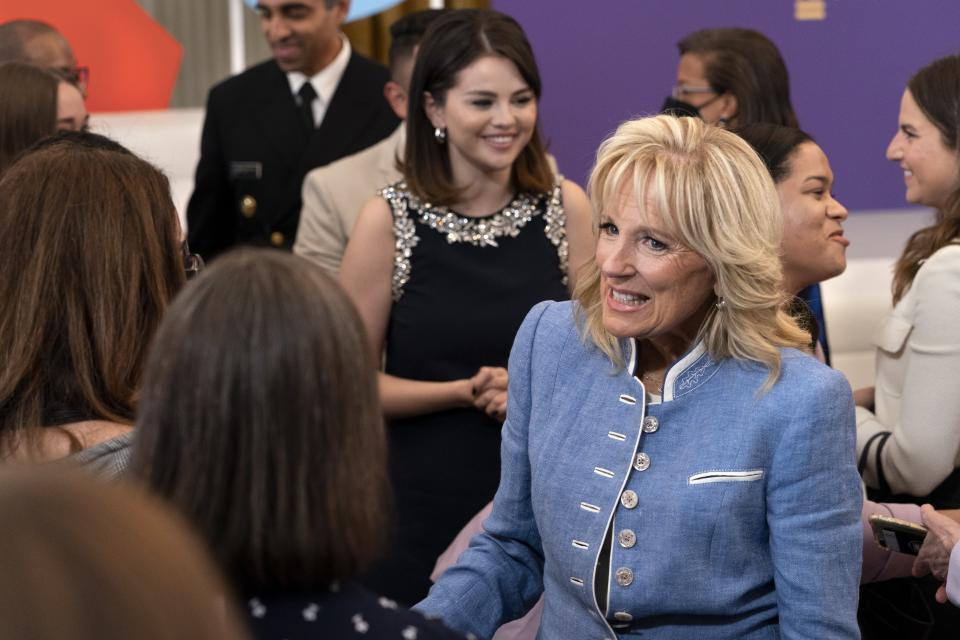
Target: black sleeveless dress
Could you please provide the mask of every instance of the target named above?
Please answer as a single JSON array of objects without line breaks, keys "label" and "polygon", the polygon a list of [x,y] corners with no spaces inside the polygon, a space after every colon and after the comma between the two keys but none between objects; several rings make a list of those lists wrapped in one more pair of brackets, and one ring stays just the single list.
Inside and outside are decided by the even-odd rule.
[{"label": "black sleeveless dress", "polygon": [[[379,192],[391,206],[396,241],[392,307],[387,330],[385,372],[398,377],[428,381],[447,381],[472,377],[482,365],[506,367],[514,336],[530,307],[543,300],[568,299],[565,218],[558,183],[549,194],[519,194],[503,211],[473,219],[419,201],[401,181]],[[386,557],[363,581],[374,590],[410,606],[426,596],[434,563],[464,525],[494,497],[500,478],[500,423],[471,407],[392,421],[388,426],[391,480],[395,494],[397,515]]]}]

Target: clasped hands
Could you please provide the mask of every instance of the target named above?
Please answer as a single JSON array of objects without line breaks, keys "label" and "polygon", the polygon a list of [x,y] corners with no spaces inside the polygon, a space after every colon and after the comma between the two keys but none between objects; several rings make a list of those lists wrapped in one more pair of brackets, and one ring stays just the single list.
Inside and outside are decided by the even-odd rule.
[{"label": "clasped hands", "polygon": [[476,409],[485,413],[501,422],[505,420],[507,404],[508,371],[504,368],[484,366],[479,369],[475,375],[470,378],[472,387],[473,405]]}]

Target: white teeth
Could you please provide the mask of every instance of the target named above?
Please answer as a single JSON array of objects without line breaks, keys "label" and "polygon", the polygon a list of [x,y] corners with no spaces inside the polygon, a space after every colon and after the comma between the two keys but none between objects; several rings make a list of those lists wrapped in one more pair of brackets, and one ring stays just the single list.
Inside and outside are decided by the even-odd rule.
[{"label": "white teeth", "polygon": [[508,143],[513,140],[513,136],[488,136],[487,138],[494,143],[498,143],[503,144]]},{"label": "white teeth", "polygon": [[634,304],[632,305],[640,304],[648,298],[642,296],[624,293],[613,290],[611,291],[614,301],[624,304]]},{"label": "white teeth", "polygon": [[907,176],[911,176],[913,175],[912,171],[908,170],[904,170],[904,175]]}]

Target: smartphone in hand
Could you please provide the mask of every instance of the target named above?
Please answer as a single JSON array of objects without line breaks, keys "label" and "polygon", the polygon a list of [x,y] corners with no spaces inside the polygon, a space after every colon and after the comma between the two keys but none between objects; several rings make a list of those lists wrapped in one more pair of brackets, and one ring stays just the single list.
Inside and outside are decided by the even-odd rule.
[{"label": "smartphone in hand", "polygon": [[927,533],[926,528],[915,523],[879,514],[874,514],[869,517],[869,522],[873,530],[875,540],[880,546],[892,551],[914,555],[918,554]]}]

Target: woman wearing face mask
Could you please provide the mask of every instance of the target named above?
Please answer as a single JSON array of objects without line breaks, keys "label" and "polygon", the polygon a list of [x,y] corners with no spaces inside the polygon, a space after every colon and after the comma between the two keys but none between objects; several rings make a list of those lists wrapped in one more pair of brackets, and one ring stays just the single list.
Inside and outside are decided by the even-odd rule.
[{"label": "woman wearing face mask", "polygon": [[[798,128],[798,122],[790,97],[789,77],[785,62],[775,44],[758,31],[740,28],[716,28],[700,30],[685,36],[678,44],[680,55],[677,72],[677,82],[661,111],[678,115],[698,116],[712,124],[728,127],[740,127],[760,122]],[[820,286],[815,284],[797,293],[809,305],[817,324],[817,336],[829,364],[829,350],[820,298]]]},{"label": "woman wearing face mask", "polygon": [[699,116],[709,123],[724,126],[741,126],[757,122],[766,122],[791,127],[798,127],[797,119],[790,100],[788,71],[782,57],[774,43],[757,31],[740,28],[717,28],[698,31],[685,36],[678,44],[680,56],[677,73],[677,82],[663,106],[663,111],[671,111],[680,115]]},{"label": "woman wearing face mask", "polygon": [[858,450],[864,479],[872,495],[891,501],[929,502],[938,508],[960,508],[960,398],[953,386],[960,364],[960,163],[960,56],[949,56],[924,67],[910,80],[901,100],[898,131],[887,149],[887,158],[903,167],[907,201],[936,209],[936,222],[912,235],[895,266],[893,286],[894,309],[875,334],[878,349],[876,388],[857,391]]},{"label": "woman wearing face mask", "polygon": [[412,76],[403,180],[382,190],[362,211],[343,259],[341,282],[356,304],[365,323],[373,353],[386,352],[380,387],[384,413],[389,421],[391,472],[398,508],[398,530],[386,561],[371,572],[366,584],[380,592],[411,605],[426,594],[434,561],[465,523],[492,498],[499,481],[500,421],[506,408],[507,360],[512,340],[526,312],[541,299],[567,299],[577,268],[590,252],[589,204],[580,187],[554,176],[548,166],[537,123],[540,80],[532,50],[520,26],[513,19],[493,11],[462,10],[439,17],[424,36]]}]

